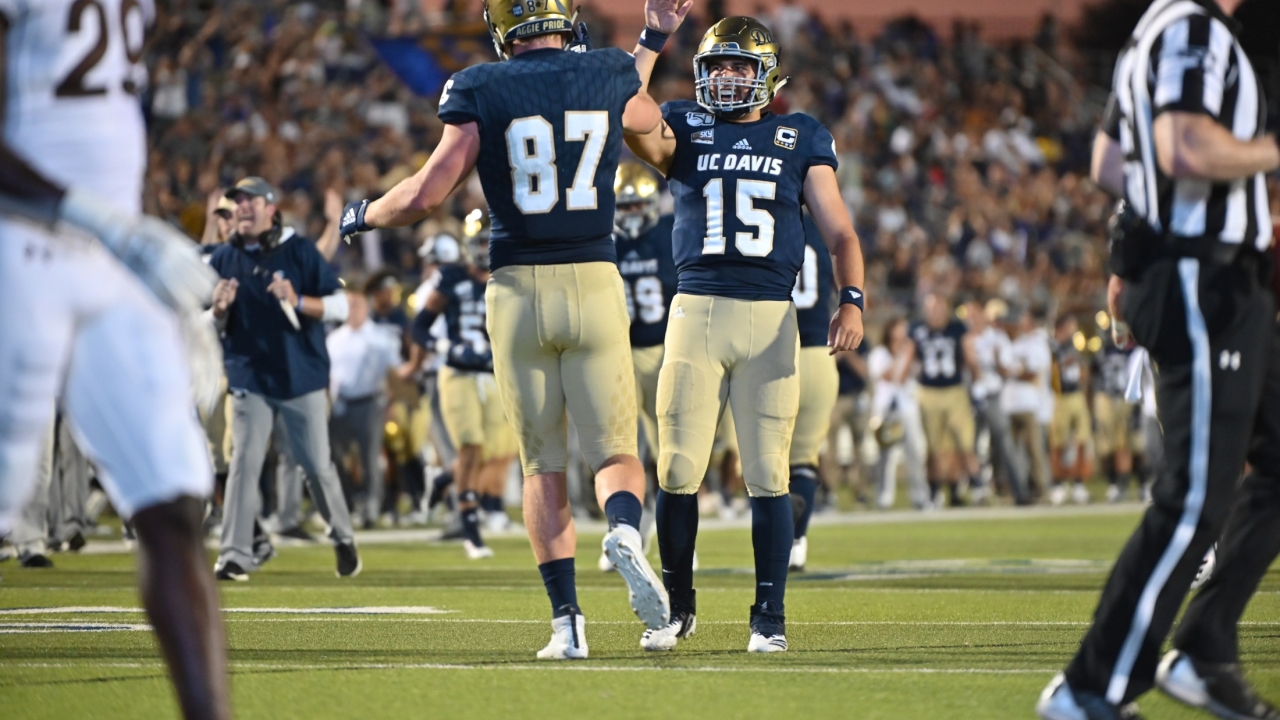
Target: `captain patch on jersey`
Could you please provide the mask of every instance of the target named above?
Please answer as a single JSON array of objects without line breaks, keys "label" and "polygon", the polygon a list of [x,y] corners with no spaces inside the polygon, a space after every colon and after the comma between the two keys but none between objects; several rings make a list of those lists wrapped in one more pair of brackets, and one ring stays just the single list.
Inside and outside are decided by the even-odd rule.
[{"label": "captain patch on jersey", "polygon": [[732,123],[707,114],[697,103],[677,100],[663,105],[663,115],[678,143],[668,175],[676,207],[673,246],[681,293],[719,296],[745,300],[789,300],[804,258],[804,234],[800,208],[805,176],[812,165],[837,166],[832,136],[821,123],[806,114],[766,115],[756,122]]}]

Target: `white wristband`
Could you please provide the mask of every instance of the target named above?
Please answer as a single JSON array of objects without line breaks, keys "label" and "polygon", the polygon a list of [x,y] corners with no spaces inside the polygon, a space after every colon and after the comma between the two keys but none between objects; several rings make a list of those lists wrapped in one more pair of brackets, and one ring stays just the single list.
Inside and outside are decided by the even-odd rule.
[{"label": "white wristband", "polygon": [[349,302],[345,291],[340,290],[334,294],[321,298],[323,305],[323,312],[321,320],[325,322],[338,322],[345,321],[349,312]]},{"label": "white wristband", "polygon": [[119,246],[129,235],[129,231],[134,219],[90,193],[74,188],[69,188],[58,208],[59,219],[83,229],[100,238],[106,246],[116,251],[120,250]]}]

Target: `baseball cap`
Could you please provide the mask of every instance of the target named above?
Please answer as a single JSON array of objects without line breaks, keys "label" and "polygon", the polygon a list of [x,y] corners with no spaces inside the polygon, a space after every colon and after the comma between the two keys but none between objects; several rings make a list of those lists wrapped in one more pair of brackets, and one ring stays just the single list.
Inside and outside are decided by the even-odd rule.
[{"label": "baseball cap", "polygon": [[224,214],[228,217],[233,214],[235,210],[235,206],[234,202],[224,195],[219,201],[214,212],[218,214]]},{"label": "baseball cap", "polygon": [[251,176],[242,179],[226,192],[225,197],[234,201],[238,195],[244,194],[256,197],[262,197],[269,204],[276,204],[279,194],[272,185],[261,177]]}]

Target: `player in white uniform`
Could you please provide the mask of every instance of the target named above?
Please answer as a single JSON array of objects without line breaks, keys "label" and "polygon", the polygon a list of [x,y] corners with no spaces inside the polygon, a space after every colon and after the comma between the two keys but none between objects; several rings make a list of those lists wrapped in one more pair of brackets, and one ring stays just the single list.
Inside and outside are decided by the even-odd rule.
[{"label": "player in white uniform", "polygon": [[[193,376],[204,383],[217,375],[216,337],[197,317],[215,282],[199,258],[194,242],[160,221],[139,215],[146,150],[144,127],[136,94],[146,81],[140,65],[145,27],[155,18],[153,0],[0,0],[1,77],[5,83],[3,142],[0,151],[0,297],[0,535],[6,531],[34,483],[42,433],[50,426],[58,400],[81,448],[94,461],[118,511],[133,522],[143,550],[139,555],[141,596],[169,666],[185,718],[229,718],[223,633],[213,579],[200,543],[204,499],[212,487],[209,460],[191,398]],[[201,341],[208,354],[184,353],[183,339]]]}]

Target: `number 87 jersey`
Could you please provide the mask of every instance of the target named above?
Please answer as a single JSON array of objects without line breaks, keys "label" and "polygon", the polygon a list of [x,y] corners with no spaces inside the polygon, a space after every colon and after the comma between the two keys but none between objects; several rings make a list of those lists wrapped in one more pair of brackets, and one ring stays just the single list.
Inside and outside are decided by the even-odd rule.
[{"label": "number 87 jersey", "polygon": [[481,138],[477,168],[491,215],[490,255],[493,270],[509,265],[541,265],[616,261],[612,235],[615,204],[613,185],[623,138],[622,115],[629,100],[639,91],[640,83],[632,55],[615,48],[578,53],[549,48],[525,51],[504,62],[475,65],[456,73],[446,84],[440,100],[439,119],[449,124],[477,123]]},{"label": "number 87 jersey", "polygon": [[718,296],[744,300],[789,300],[804,258],[805,236],[802,214],[804,180],[810,167],[820,165],[837,166],[833,137],[819,121],[805,114],[776,115],[767,113],[758,121],[742,123],[725,121],[690,100],[663,104],[663,115],[677,142],[668,174],[675,207],[673,250],[678,271],[679,293]]}]

